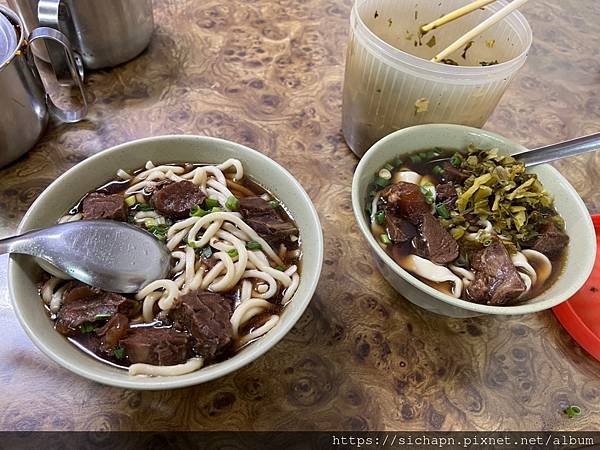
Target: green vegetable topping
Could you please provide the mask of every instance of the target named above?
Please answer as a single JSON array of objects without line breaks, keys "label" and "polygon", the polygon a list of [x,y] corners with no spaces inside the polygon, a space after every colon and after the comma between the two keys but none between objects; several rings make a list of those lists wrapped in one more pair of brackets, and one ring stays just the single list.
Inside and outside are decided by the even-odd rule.
[{"label": "green vegetable topping", "polygon": [[569,418],[573,418],[581,415],[582,412],[580,407],[575,405],[572,405],[567,407],[564,411],[564,412],[568,417]]},{"label": "green vegetable topping", "polygon": [[426,183],[420,186],[420,188],[422,193],[425,198],[426,202],[431,205],[435,202],[435,195],[434,186],[430,183]]},{"label": "green vegetable topping", "polygon": [[255,241],[250,241],[246,243],[246,248],[250,250],[262,250],[262,247],[260,243]]},{"label": "green vegetable topping", "polygon": [[125,204],[129,207],[133,206],[136,202],[136,197],[137,196],[133,195],[126,198],[125,199]]},{"label": "green vegetable topping", "polygon": [[269,202],[271,203],[270,204],[273,209],[275,209],[279,207],[280,205],[278,201],[274,200],[273,200]]},{"label": "green vegetable topping", "polygon": [[205,210],[201,208],[197,205],[196,205],[192,207],[190,211],[190,216],[197,217],[202,217],[209,213]]},{"label": "green vegetable topping", "polygon": [[381,188],[383,188],[389,185],[390,183],[390,179],[386,179],[379,176],[377,176],[375,180],[376,185]]},{"label": "green vegetable topping", "polygon": [[377,224],[382,225],[385,221],[385,215],[384,211],[378,211],[375,215],[375,220]]},{"label": "green vegetable topping", "polygon": [[438,215],[439,216],[445,219],[449,219],[450,217],[450,213],[447,208],[445,204],[444,204],[441,203],[436,205],[436,211]]},{"label": "green vegetable topping", "polygon": [[393,164],[395,168],[399,168],[404,164],[402,159],[398,158],[396,158],[393,160]]},{"label": "green vegetable topping", "polygon": [[150,204],[144,203],[139,203],[135,206],[135,210],[138,211],[153,211],[154,209]]},{"label": "green vegetable topping", "polygon": [[162,241],[166,239],[167,233],[169,226],[165,224],[166,225],[157,225],[147,226],[147,230],[152,234],[158,239]]},{"label": "green vegetable topping", "polygon": [[95,328],[93,324],[88,322],[86,322],[80,326],[80,332],[84,334],[86,334],[94,331]]},{"label": "green vegetable topping", "polygon": [[384,168],[389,171],[390,171],[390,172],[394,170],[394,166],[392,164],[388,163],[384,165]]},{"label": "green vegetable topping", "polygon": [[211,213],[220,212],[224,211],[223,210],[222,208],[218,207],[214,207],[211,209]]},{"label": "green vegetable topping", "polygon": [[283,272],[284,270],[285,272],[285,267],[281,265],[278,265],[274,267],[275,269]]},{"label": "green vegetable topping", "polygon": [[455,167],[460,167],[462,161],[462,157],[457,153],[456,153],[451,157],[450,162],[450,164]]},{"label": "green vegetable topping", "polygon": [[392,243],[390,239],[387,234],[381,234],[380,236],[380,240],[383,244],[388,245]]},{"label": "green vegetable topping", "polygon": [[94,320],[98,320],[107,319],[111,317],[111,314],[107,313],[103,313],[99,314],[96,314]]},{"label": "green vegetable topping", "polygon": [[441,166],[437,165],[435,165],[432,170],[435,175],[442,176],[444,172],[443,168]]},{"label": "green vegetable topping", "polygon": [[410,155],[409,158],[412,163],[417,164],[421,162],[421,156],[420,154],[416,154],[414,155]]},{"label": "green vegetable topping", "polygon": [[119,360],[123,359],[125,356],[125,349],[121,347],[118,347],[114,349],[113,353],[115,358]]},{"label": "green vegetable topping", "polygon": [[234,248],[227,251],[227,252],[230,257],[233,258],[237,257],[239,255],[237,250]]},{"label": "green vegetable topping", "polygon": [[220,205],[219,203],[216,199],[206,198],[204,202],[206,209],[210,209],[221,206]]},{"label": "green vegetable topping", "polygon": [[232,211],[237,211],[239,207],[239,200],[234,196],[230,196],[227,200],[225,204],[226,208]]}]

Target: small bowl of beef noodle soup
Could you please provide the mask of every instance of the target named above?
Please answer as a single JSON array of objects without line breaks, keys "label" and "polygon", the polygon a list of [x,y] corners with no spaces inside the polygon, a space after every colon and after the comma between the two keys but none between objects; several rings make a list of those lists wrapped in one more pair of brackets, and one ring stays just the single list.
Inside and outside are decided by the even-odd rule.
[{"label": "small bowl of beef noodle soup", "polygon": [[435,124],[408,128],[391,134],[374,145],[360,162],[353,181],[353,205],[356,218],[373,251],[376,264],[388,282],[410,301],[430,311],[455,317],[466,317],[481,314],[521,314],[550,308],[567,299],[584,283],[592,269],[595,255],[594,232],[589,214],[578,194],[553,167],[544,165],[529,169],[509,155],[526,149],[492,133],[464,126]]},{"label": "small bowl of beef noodle soup", "polygon": [[214,138],[187,136],[166,136],[127,143],[99,153],[69,170],[39,196],[20,224],[20,232],[61,222],[96,219],[130,222],[165,243],[173,258],[169,276],[152,282],[133,295],[106,292],[65,277],[43,264],[38,266],[32,257],[12,256],[9,271],[10,287],[17,316],[34,343],[54,360],[78,374],[106,384],[137,389],[166,389],[201,383],[226,374],[254,360],[278,342],[296,322],[311,299],[318,280],[322,258],[322,237],[318,217],[307,194],[290,174],[266,156],[238,144]]}]

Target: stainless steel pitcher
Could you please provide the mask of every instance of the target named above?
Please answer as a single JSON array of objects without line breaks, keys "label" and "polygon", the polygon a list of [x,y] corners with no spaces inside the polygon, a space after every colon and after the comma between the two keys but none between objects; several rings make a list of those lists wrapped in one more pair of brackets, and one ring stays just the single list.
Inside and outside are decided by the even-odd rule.
[{"label": "stainless steel pitcher", "polygon": [[[12,10],[0,5],[0,167],[13,161],[33,147],[46,128],[50,114],[63,122],[77,122],[87,114],[87,105],[81,79],[74,60],[74,56],[67,38],[61,32],[51,28],[41,27],[33,30],[29,36],[25,33],[22,21]],[[62,53],[74,84],[79,88],[84,103],[78,110],[64,110],[55,105],[45,89],[33,58],[30,44],[41,39],[52,41],[63,48]]]},{"label": "stainless steel pitcher", "polygon": [[[67,36],[76,53],[76,57],[80,54],[83,65],[86,69],[97,69],[111,67],[125,62],[139,55],[149,44],[154,28],[152,0],[8,0],[9,5],[22,17],[28,31],[42,25],[57,29]],[[41,49],[37,55],[52,63],[60,80],[66,72],[66,67],[61,66],[61,51],[52,45],[48,45],[49,60]]]}]

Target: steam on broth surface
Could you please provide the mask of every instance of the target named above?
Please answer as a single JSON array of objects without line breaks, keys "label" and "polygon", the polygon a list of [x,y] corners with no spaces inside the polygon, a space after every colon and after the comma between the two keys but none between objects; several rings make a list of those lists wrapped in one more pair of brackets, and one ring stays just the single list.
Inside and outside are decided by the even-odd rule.
[{"label": "steam on broth surface", "polygon": [[523,164],[509,156],[499,155],[496,149],[482,150],[471,146],[464,152],[436,149],[420,152],[390,161],[379,171],[369,188],[367,207],[372,232],[383,249],[402,267],[429,285],[454,297],[477,303],[492,305],[506,305],[527,300],[540,294],[552,284],[560,272],[569,238],[565,232],[564,221],[555,210],[552,197],[546,192],[535,174],[527,173]]},{"label": "steam on broth surface", "polygon": [[291,301],[300,281],[301,250],[298,229],[283,205],[271,194],[246,176],[239,160],[231,159],[219,165],[167,164],[156,166],[151,162],[131,173],[119,169],[116,179],[85,195],[59,222],[92,219],[127,221],[146,230],[165,242],[173,257],[172,277],[155,281],[131,297],[102,291],[75,281],[66,281],[50,276],[42,285],[40,294],[58,331],[83,350],[109,364],[128,369],[131,375],[181,375],[229,357],[276,326],[283,308]]}]

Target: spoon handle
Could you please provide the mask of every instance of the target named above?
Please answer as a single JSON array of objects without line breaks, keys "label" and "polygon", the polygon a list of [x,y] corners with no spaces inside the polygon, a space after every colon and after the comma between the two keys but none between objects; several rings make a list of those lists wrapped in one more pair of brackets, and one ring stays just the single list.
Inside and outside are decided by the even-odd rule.
[{"label": "spoon handle", "polygon": [[31,238],[35,236],[36,231],[34,231],[23,234],[2,239],[0,239],[0,254],[13,253],[22,253],[36,255],[35,248],[30,248],[30,244],[32,243]]},{"label": "spoon handle", "polygon": [[566,141],[511,155],[524,163],[526,167],[529,167],[563,158],[580,154],[600,149],[600,133],[594,133],[589,135]]}]

